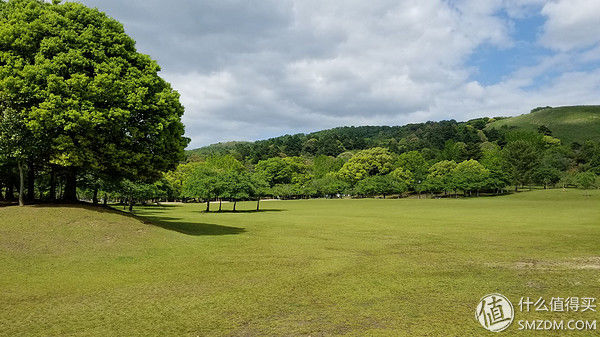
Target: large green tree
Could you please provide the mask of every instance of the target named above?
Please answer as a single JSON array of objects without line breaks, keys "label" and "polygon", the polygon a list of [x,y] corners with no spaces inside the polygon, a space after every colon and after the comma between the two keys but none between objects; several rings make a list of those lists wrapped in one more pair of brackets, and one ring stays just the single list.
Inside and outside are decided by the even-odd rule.
[{"label": "large green tree", "polygon": [[[42,140],[48,147],[44,154],[49,163],[62,168],[66,178],[65,199],[76,200],[76,177],[85,171],[144,181],[154,180],[160,177],[160,172],[171,169],[182,159],[187,140],[183,137],[184,129],[180,119],[183,113],[178,94],[158,74],[160,67],[146,55],[137,52],[134,41],[126,34],[121,24],[98,10],[77,3],[51,4],[36,0],[11,0],[2,6],[0,18],[0,99],[19,114],[34,138]],[[25,153],[31,158],[33,153]]]},{"label": "large green tree", "polygon": [[455,188],[469,193],[474,190],[479,196],[479,191],[485,187],[489,175],[489,171],[484,166],[474,159],[459,162],[452,172],[453,186]]},{"label": "large green tree", "polygon": [[532,181],[533,173],[540,160],[540,151],[535,142],[524,140],[517,140],[507,144],[503,150],[505,159],[506,168],[515,186],[515,190],[517,190],[519,185],[523,185]]},{"label": "large green tree", "polygon": [[410,171],[413,175],[413,188],[417,185],[424,181],[428,173],[429,166],[421,153],[417,151],[411,151],[400,154],[398,158],[397,164],[404,169]]},{"label": "large green tree", "polygon": [[286,158],[275,157],[265,160],[259,161],[254,169],[261,174],[267,181],[271,187],[280,184],[288,184],[292,183],[301,184],[309,180],[309,167],[303,158],[297,157],[288,157]]},{"label": "large green tree", "polygon": [[375,147],[370,149],[359,151],[347,162],[342,167],[339,172],[341,178],[350,182],[353,183],[371,176],[378,175],[384,175],[390,172],[393,167],[393,157],[388,149],[377,147]]},{"label": "large green tree", "polygon": [[221,196],[226,199],[233,201],[233,211],[236,211],[237,202],[243,200],[247,200],[256,195],[256,188],[254,184],[254,181],[250,175],[244,171],[240,172],[230,171],[219,176],[219,183],[222,187]]},{"label": "large green tree", "polygon": [[506,166],[505,158],[501,149],[497,144],[487,143],[482,152],[482,157],[480,162],[489,172],[486,183],[485,184],[488,189],[495,190],[497,194],[504,190],[505,187],[509,185],[511,180],[509,174],[506,170]]},{"label": "large green tree", "polygon": [[319,196],[329,197],[340,196],[348,190],[349,184],[345,181],[338,178],[336,174],[330,173],[321,178],[317,178],[312,180],[311,184],[314,189]]},{"label": "large green tree", "polygon": [[444,191],[446,193],[450,190],[454,189],[454,182],[452,174],[457,165],[455,161],[443,160],[432,165],[429,169],[429,173],[425,181],[425,188],[433,193],[434,192]]}]

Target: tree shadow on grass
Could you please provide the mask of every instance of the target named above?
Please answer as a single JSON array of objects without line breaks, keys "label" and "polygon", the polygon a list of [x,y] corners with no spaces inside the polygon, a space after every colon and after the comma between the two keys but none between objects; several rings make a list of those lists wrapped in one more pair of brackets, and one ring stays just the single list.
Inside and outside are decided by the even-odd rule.
[{"label": "tree shadow on grass", "polygon": [[160,227],[164,229],[175,231],[183,234],[196,236],[213,235],[227,235],[238,234],[246,232],[244,228],[197,222],[184,221],[180,218],[168,217],[141,216],[135,215],[130,215],[141,220],[145,223]]},{"label": "tree shadow on grass", "polygon": [[186,221],[181,218],[162,216],[154,216],[149,214],[159,214],[164,213],[158,210],[147,212],[148,214],[138,215],[134,213],[113,209],[110,210],[137,219],[147,224],[188,235],[198,236],[215,235],[230,235],[242,233],[246,231],[244,228],[228,226],[192,221]]},{"label": "tree shadow on grass", "polygon": [[274,212],[282,212],[287,210],[281,209],[263,209],[256,211],[258,210],[238,210],[234,211],[229,209],[227,210],[222,210],[220,211],[216,210],[212,210],[208,212],[204,210],[198,210],[193,212],[205,214],[218,214],[222,213],[241,214],[255,213]]},{"label": "tree shadow on grass", "polygon": [[[136,219],[146,224],[177,232],[188,235],[198,236],[215,235],[230,235],[242,233],[246,231],[244,228],[227,226],[191,221],[185,221],[180,218],[160,216],[139,215],[120,210],[109,206],[105,207],[100,205],[94,205],[86,203],[79,203],[75,204],[47,204],[31,205],[35,207],[69,207],[80,208],[101,213],[112,213]],[[151,212],[155,214],[159,214],[164,212]]]}]

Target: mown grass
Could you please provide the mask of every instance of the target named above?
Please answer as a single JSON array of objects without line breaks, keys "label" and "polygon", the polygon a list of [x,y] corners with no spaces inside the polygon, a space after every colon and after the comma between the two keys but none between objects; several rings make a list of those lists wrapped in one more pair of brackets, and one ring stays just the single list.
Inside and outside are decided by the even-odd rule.
[{"label": "mown grass", "polygon": [[553,132],[553,136],[560,138],[563,142],[568,143],[576,141],[582,143],[587,140],[600,141],[600,135],[598,131],[600,128],[600,106],[566,106],[540,110],[535,112],[497,121],[492,123],[487,127],[494,128],[499,128],[503,126],[515,126],[519,128],[532,131],[536,131],[540,125],[545,125]]},{"label": "mown grass", "polygon": [[[475,306],[483,295],[497,291],[509,297],[515,305],[520,297],[599,296],[600,285],[600,193],[594,190],[589,198],[580,190],[547,190],[505,196],[460,199],[334,200],[263,201],[263,212],[251,212],[256,203],[237,204],[248,212],[203,213],[204,205],[194,204],[136,208],[134,217],[84,206],[37,206],[0,208],[0,336],[24,335],[146,336],[155,335],[208,336],[449,336],[483,335],[487,332],[474,319]],[[517,319],[597,319],[597,313],[517,314]],[[529,336],[514,324],[508,330],[511,335]],[[571,332],[579,337],[587,333]]]}]

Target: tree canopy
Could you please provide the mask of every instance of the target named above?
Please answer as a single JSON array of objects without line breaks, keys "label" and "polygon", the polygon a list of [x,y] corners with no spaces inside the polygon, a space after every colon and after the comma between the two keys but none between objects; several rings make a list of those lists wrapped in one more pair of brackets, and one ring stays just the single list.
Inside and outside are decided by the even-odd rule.
[{"label": "tree canopy", "polygon": [[158,74],[160,67],[148,56],[137,52],[134,41],[126,34],[121,24],[98,10],[76,3],[53,4],[34,0],[13,0],[3,4],[0,17],[0,99],[4,110],[14,111],[30,140],[40,145],[33,147],[14,142],[12,146],[20,148],[21,156],[39,159],[46,165],[54,165],[64,172],[66,181],[65,198],[74,201],[77,175],[89,171],[114,177],[151,181],[158,179],[163,171],[172,170],[183,157],[188,140],[183,137],[184,127],[180,120],[184,110],[179,101],[179,95]]}]

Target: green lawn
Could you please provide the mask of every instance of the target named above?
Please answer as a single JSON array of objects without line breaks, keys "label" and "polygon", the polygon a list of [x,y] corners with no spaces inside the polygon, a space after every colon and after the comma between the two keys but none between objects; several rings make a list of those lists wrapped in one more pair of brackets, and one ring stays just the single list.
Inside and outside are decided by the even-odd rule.
[{"label": "green lawn", "polygon": [[[157,335],[204,336],[446,336],[489,335],[474,318],[475,306],[483,295],[498,291],[511,299],[516,309],[519,297],[600,296],[600,193],[594,190],[589,198],[581,190],[542,190],[506,196],[462,199],[332,200],[265,201],[263,212],[201,213],[205,206],[200,204],[137,208],[134,212],[145,221],[118,213],[80,206],[0,207],[0,336],[28,335],[142,336]],[[598,319],[597,313],[569,313],[517,314],[517,319]],[[519,332],[515,321],[506,335],[551,335],[548,332]],[[237,208],[250,211],[256,203],[241,203]],[[571,332],[582,337],[587,332]]]}]

